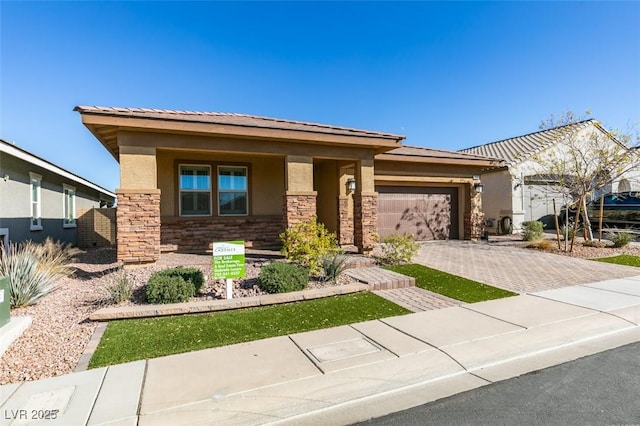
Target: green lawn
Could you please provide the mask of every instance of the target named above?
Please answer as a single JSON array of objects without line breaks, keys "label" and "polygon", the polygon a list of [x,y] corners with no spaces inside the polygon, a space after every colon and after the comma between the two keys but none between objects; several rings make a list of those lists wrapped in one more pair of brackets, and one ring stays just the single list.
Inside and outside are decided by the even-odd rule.
[{"label": "green lawn", "polygon": [[293,303],[206,314],[131,320],[111,321],[90,362],[89,368],[94,368],[137,360],[157,357],[273,337],[410,313],[411,312],[371,293],[366,292]]},{"label": "green lawn", "polygon": [[508,297],[516,295],[515,293],[502,289],[483,284],[478,282],[420,265],[416,264],[388,266],[387,269],[409,276],[414,277],[416,281],[416,286],[448,297],[454,299],[469,303],[477,302]]},{"label": "green lawn", "polygon": [[596,261],[616,264],[629,266],[640,267],[640,257],[626,254],[623,254],[615,256],[602,258],[598,258],[590,259]]}]

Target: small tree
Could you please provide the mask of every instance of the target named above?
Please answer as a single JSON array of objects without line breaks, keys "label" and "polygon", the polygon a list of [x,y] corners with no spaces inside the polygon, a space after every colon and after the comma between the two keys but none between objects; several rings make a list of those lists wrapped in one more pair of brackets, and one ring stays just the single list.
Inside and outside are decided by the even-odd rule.
[{"label": "small tree", "polygon": [[587,119],[589,112],[580,117],[569,111],[557,119],[553,117],[542,122],[540,126],[542,130],[555,130],[547,148],[534,157],[536,173],[550,177],[553,189],[574,200],[581,200],[581,207],[586,239],[590,240],[593,238],[589,219],[586,208],[587,200],[640,165],[638,153],[632,146],[633,142],[638,142],[628,133],[610,132],[594,119]]}]

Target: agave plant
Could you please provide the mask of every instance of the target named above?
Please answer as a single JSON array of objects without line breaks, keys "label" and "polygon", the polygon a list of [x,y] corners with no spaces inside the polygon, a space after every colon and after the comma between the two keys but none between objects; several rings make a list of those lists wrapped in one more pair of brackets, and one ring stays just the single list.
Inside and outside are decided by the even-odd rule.
[{"label": "agave plant", "polygon": [[69,275],[73,270],[69,265],[75,251],[61,243],[56,243],[48,239],[42,244],[30,242],[19,244],[11,243],[8,248],[2,247],[0,255],[0,276],[9,276],[10,286],[10,304],[11,308],[33,305],[56,289],[56,282],[60,277]]}]

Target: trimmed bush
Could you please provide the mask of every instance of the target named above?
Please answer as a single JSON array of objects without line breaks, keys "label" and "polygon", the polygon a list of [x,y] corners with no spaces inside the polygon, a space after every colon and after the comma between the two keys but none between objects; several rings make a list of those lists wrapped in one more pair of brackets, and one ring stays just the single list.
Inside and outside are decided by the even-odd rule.
[{"label": "trimmed bush", "polygon": [[534,241],[542,239],[543,233],[543,223],[539,221],[527,221],[522,223],[523,229],[523,239],[526,241]]},{"label": "trimmed bush", "polygon": [[335,251],[325,255],[320,258],[321,273],[318,278],[322,281],[330,281],[335,282],[346,268],[346,255],[339,251]]},{"label": "trimmed bush", "polygon": [[629,233],[625,232],[614,232],[616,233],[611,232],[606,235],[606,239],[613,241],[614,247],[619,248],[623,247],[629,244],[633,239],[633,235]]},{"label": "trimmed bush", "polygon": [[175,267],[157,272],[157,274],[169,276],[180,276],[185,281],[193,283],[195,293],[198,293],[204,284],[204,276],[201,270],[197,268],[191,267]]},{"label": "trimmed bush", "polygon": [[309,278],[309,273],[307,269],[296,265],[279,262],[275,262],[261,268],[259,276],[259,285],[262,290],[268,293],[283,293],[302,290],[307,286]]},{"label": "trimmed bush", "polygon": [[186,281],[179,275],[169,275],[161,271],[152,275],[147,282],[145,289],[145,295],[147,303],[156,304],[179,303],[188,301],[190,297],[194,296],[195,290],[193,283]]},{"label": "trimmed bush", "polygon": [[281,253],[289,260],[309,268],[310,272],[314,274],[319,273],[321,268],[320,261],[321,257],[339,248],[335,234],[328,231],[322,223],[318,223],[315,216],[307,221],[298,223],[279,235],[283,245]]},{"label": "trimmed bush", "polygon": [[420,245],[414,241],[413,235],[407,233],[400,235],[391,235],[381,240],[382,255],[378,260],[382,263],[388,265],[397,265],[410,263],[413,258],[418,252]]},{"label": "trimmed bush", "polygon": [[48,238],[44,243],[38,244],[30,241],[20,244],[11,243],[7,250],[3,245],[0,252],[0,276],[8,276],[10,283],[10,308],[33,305],[56,289],[56,282],[61,277],[70,275],[74,269],[68,265],[77,250],[61,243],[57,243]]}]

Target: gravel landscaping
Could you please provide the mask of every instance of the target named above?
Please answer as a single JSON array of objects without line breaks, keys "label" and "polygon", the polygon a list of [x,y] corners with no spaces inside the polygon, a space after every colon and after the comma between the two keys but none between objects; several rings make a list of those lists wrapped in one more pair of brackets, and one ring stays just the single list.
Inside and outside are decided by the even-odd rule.
[{"label": "gravel landscaping", "polygon": [[[36,305],[12,310],[11,316],[30,316],[34,321],[20,338],[15,341],[0,359],[0,384],[41,379],[69,373],[74,370],[97,324],[86,320],[89,314],[102,306],[99,301],[105,296],[104,286],[115,279],[118,271],[114,249],[94,249],[80,253],[73,265],[77,270],[73,276],[60,280],[58,289]],[[225,282],[212,282],[210,266],[211,257],[206,255],[164,254],[156,265],[129,269],[126,276],[136,289],[140,289],[153,272],[172,266],[194,266],[203,270],[207,278],[202,294],[193,300],[225,297]],[[235,284],[234,297],[262,295],[257,285],[257,276],[262,265],[271,260],[266,256],[249,258],[247,266],[247,279]],[[621,249],[585,247],[577,243],[571,256],[584,258],[605,257],[623,253],[640,256],[640,248],[635,244]],[[521,247],[526,244],[512,238],[493,242],[499,245],[507,244]],[[136,291],[131,304],[141,301],[140,291]],[[321,287],[329,284],[311,281],[310,287]],[[346,277],[338,285],[350,282]]]}]

